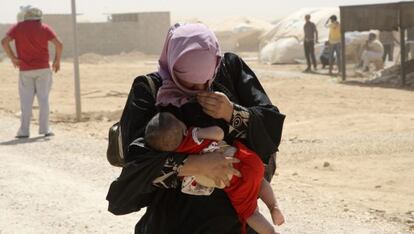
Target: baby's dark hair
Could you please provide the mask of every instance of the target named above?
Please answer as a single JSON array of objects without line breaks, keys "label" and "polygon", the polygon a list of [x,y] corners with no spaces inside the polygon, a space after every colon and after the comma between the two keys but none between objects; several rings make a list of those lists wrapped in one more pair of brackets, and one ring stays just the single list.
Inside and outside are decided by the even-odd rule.
[{"label": "baby's dark hair", "polygon": [[173,114],[166,112],[162,112],[155,115],[149,122],[146,127],[145,132],[145,143],[152,148],[156,150],[163,151],[172,151],[176,150],[181,143],[183,136],[183,130],[181,122]]}]

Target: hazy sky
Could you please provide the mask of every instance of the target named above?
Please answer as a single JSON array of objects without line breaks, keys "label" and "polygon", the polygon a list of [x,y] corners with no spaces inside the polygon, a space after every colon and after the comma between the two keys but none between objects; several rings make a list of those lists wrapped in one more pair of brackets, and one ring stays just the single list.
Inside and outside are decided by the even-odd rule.
[{"label": "hazy sky", "polygon": [[[278,0],[208,0],[204,1],[190,0],[108,0],[77,0],[77,12],[82,14],[79,20],[102,21],[106,19],[105,13],[137,12],[146,11],[171,11],[172,21],[189,18],[196,18],[207,21],[218,21],[229,17],[242,16],[249,16],[261,18],[267,20],[274,20],[285,16],[294,11],[304,7],[335,7],[341,5],[368,4],[374,3],[399,2],[391,0],[288,0],[284,1]],[[15,22],[19,6],[26,5],[31,5],[36,6],[42,9],[44,13],[71,13],[71,0],[0,0],[1,4],[0,13],[0,23],[10,23]]]}]

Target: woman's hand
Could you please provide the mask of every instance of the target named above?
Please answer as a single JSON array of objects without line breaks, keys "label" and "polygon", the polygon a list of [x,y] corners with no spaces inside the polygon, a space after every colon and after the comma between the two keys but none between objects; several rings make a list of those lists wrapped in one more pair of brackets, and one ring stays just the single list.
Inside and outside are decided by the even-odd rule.
[{"label": "woman's hand", "polygon": [[218,92],[200,92],[197,96],[197,100],[202,107],[204,112],[210,116],[216,119],[223,119],[227,121],[228,123],[229,121],[230,123],[233,112],[233,104],[224,93]]},{"label": "woman's hand", "polygon": [[233,168],[233,163],[238,163],[240,162],[237,158],[225,156],[222,152],[214,152],[198,155],[190,155],[187,159],[180,171],[178,176],[194,176],[201,175],[210,178],[215,181],[216,187],[224,183],[228,187],[230,184],[230,179],[228,175],[234,175],[240,177],[242,176],[239,171]]}]

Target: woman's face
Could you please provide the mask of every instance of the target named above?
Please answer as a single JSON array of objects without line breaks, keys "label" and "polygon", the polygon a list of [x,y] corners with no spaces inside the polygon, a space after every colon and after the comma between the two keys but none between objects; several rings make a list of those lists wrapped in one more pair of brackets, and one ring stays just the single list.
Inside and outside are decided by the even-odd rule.
[{"label": "woman's face", "polygon": [[208,86],[208,82],[207,82],[204,84],[197,84],[185,81],[178,79],[178,81],[179,81],[181,85],[190,90],[199,91],[203,91],[207,90]]}]

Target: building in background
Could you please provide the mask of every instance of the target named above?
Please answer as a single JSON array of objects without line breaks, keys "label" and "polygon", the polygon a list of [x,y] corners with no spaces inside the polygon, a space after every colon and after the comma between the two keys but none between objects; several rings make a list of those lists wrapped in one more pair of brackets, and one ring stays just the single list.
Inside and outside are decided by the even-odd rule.
[{"label": "building in background", "polygon": [[[91,53],[106,55],[119,54],[125,52],[138,51],[148,54],[158,54],[161,52],[167,31],[171,24],[169,12],[138,12],[136,13],[131,13],[111,14],[107,22],[84,22],[78,23],[78,45],[80,54]],[[54,28],[65,46],[63,57],[68,57],[72,56],[73,49],[72,20],[70,14],[44,14],[43,21]],[[12,25],[10,24],[0,24],[0,35],[4,35]]]}]

